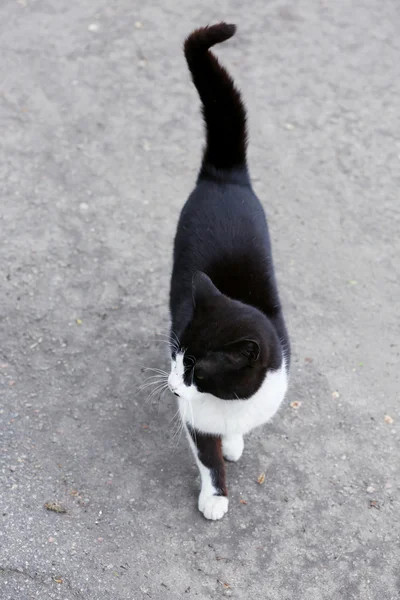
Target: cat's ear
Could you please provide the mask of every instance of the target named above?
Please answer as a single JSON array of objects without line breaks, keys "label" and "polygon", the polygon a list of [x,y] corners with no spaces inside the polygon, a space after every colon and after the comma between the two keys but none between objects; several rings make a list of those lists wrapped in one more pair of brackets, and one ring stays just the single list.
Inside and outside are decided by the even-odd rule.
[{"label": "cat's ear", "polygon": [[225,354],[233,364],[239,368],[254,364],[258,359],[260,355],[260,346],[257,341],[249,339],[243,339],[231,344],[224,349]]},{"label": "cat's ear", "polygon": [[192,294],[193,298],[194,306],[200,305],[205,303],[206,301],[221,295],[221,293],[205,273],[200,271],[196,271],[193,276],[192,281]]}]

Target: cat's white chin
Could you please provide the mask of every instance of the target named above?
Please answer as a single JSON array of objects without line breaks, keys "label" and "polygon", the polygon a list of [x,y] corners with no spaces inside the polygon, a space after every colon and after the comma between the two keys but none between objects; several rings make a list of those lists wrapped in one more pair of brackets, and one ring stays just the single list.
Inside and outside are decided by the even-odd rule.
[{"label": "cat's white chin", "polygon": [[203,513],[204,517],[209,520],[219,520],[225,515],[228,510],[228,498],[225,496],[208,495],[204,493],[200,493],[199,497],[198,506],[199,510]]},{"label": "cat's white chin", "polygon": [[[229,460],[237,461],[241,454],[237,436],[241,436],[270,420],[278,410],[284,398],[288,385],[288,376],[284,359],[279,370],[268,372],[262,384],[256,393],[246,400],[222,400],[210,394],[199,392],[194,385],[186,386],[183,381],[182,368],[179,363],[183,364],[183,360],[179,356],[177,361],[172,361],[172,366],[170,378],[170,388],[179,396],[178,403],[182,420],[198,431],[228,438],[236,438],[236,443],[227,443],[225,457]],[[234,444],[238,448],[233,448]]]}]

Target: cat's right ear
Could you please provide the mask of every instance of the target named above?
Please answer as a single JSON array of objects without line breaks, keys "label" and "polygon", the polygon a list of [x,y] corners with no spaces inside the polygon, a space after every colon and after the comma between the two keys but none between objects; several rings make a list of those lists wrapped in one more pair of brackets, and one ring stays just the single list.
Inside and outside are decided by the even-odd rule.
[{"label": "cat's right ear", "polygon": [[195,307],[199,305],[203,304],[212,299],[222,294],[213,283],[211,279],[203,272],[199,271],[196,271],[193,276],[192,281],[192,290],[193,302]]}]

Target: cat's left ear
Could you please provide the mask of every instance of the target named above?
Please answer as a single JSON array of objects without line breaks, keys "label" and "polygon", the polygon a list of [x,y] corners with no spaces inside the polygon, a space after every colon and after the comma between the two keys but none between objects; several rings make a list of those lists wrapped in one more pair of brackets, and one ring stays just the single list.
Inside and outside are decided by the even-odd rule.
[{"label": "cat's left ear", "polygon": [[217,296],[221,295],[221,293],[213,283],[209,277],[203,272],[199,271],[194,273],[192,280],[192,291],[194,307],[198,305],[203,304],[208,300]]},{"label": "cat's left ear", "polygon": [[250,339],[244,339],[233,343],[226,347],[224,351],[226,356],[228,356],[229,360],[239,368],[253,364],[257,361],[260,355],[260,346],[258,342]]}]

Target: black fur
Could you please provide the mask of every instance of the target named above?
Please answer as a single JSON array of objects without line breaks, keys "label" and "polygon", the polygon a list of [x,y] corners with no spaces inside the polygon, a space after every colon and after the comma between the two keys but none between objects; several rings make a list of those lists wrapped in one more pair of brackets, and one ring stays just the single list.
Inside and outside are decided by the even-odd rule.
[{"label": "black fur", "polygon": [[274,272],[270,240],[264,210],[252,189],[246,163],[246,113],[240,96],[228,74],[209,50],[212,45],[230,38],[235,33],[235,25],[221,24],[197,30],[185,41],[185,55],[202,102],[207,134],[207,143],[197,184],[182,210],[175,239],[170,301],[173,334],[186,352],[188,383],[193,378],[199,390],[211,393],[223,399],[250,398],[263,382],[266,372],[280,367],[284,352],[287,368],[290,360],[289,341],[282,313]]}]

